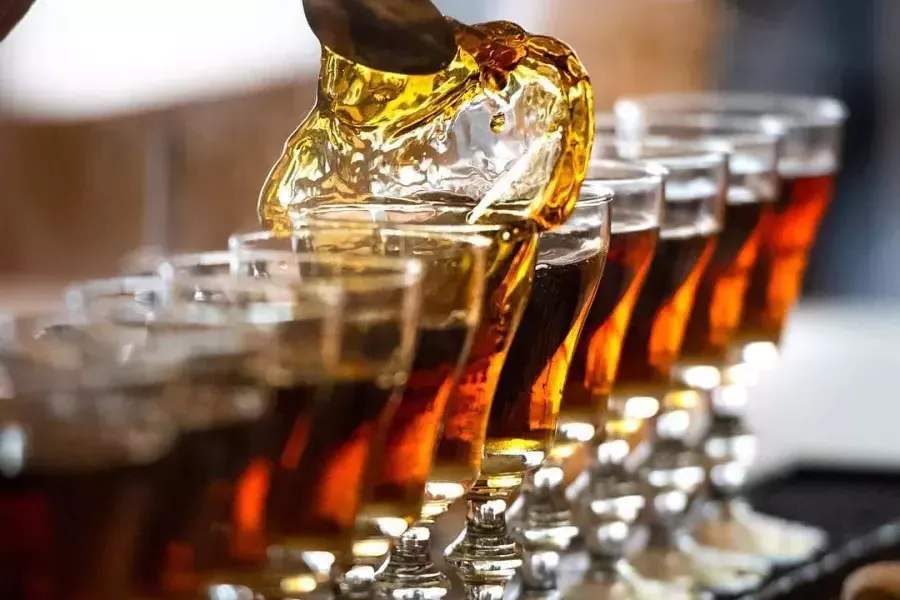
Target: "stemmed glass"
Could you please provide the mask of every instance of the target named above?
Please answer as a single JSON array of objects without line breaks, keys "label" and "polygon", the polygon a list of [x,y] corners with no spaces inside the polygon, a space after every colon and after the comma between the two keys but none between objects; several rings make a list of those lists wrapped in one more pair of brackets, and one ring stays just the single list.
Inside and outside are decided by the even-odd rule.
[{"label": "stemmed glass", "polygon": [[[323,551],[329,553],[335,562],[331,570],[340,585],[346,585],[345,573],[353,567],[353,541],[356,536],[356,524],[363,512],[376,459],[381,457],[385,435],[397,413],[397,407],[408,373],[417,332],[422,266],[418,259],[329,253],[299,253],[293,250],[244,250],[224,254],[226,262],[219,262],[218,255],[188,255],[173,258],[159,268],[177,281],[184,275],[186,298],[207,297],[203,275],[213,269],[227,269],[302,290],[311,286],[336,284],[354,309],[344,313],[342,326],[334,333],[337,346],[326,349],[333,364],[318,365],[319,373],[329,378],[324,386],[299,366],[311,364],[304,341],[309,323],[289,321],[279,324],[278,352],[263,369],[274,390],[275,407],[282,429],[275,437],[273,448],[281,457],[281,469],[272,470],[272,486],[267,507],[267,532],[270,544],[279,549],[277,561],[288,561],[277,569],[283,574],[292,569],[292,555],[312,556],[307,565],[318,570]],[[284,464],[293,439],[303,440],[302,455]],[[340,532],[333,540],[341,548],[326,548],[325,532]],[[389,513],[382,518],[396,528],[398,520]],[[414,280],[415,296],[403,291]],[[386,524],[381,536],[392,536],[391,525]],[[313,410],[314,422],[308,422],[304,413]],[[218,292],[213,288],[208,295],[214,301]],[[401,533],[407,524],[400,520]]]},{"label": "stemmed glass", "polygon": [[360,595],[369,593],[378,561],[388,552],[384,542],[386,535],[395,539],[391,547],[390,563],[380,573],[381,588],[389,584],[394,590],[438,594],[449,585],[442,574],[431,565],[427,542],[433,517],[423,506],[446,501],[440,494],[440,487],[475,478],[468,463],[433,465],[435,449],[439,441],[444,415],[471,347],[473,335],[481,317],[487,256],[493,242],[485,236],[439,230],[398,229],[386,222],[365,221],[368,209],[345,209],[308,213],[305,228],[297,232],[257,232],[231,236],[230,247],[237,255],[244,251],[303,248],[317,252],[339,252],[352,255],[415,257],[424,262],[423,297],[415,357],[400,403],[387,431],[382,451],[373,464],[368,493],[359,516],[354,554],[355,567],[351,593]]},{"label": "stemmed glass", "polygon": [[[529,523],[525,540],[526,562],[523,571],[523,586],[528,590],[545,591],[556,589],[558,583],[553,554],[566,549],[574,533],[583,533],[589,553],[595,554],[599,572],[603,572],[603,565],[615,565],[625,550],[610,541],[608,531],[630,530],[642,498],[622,460],[625,456],[612,451],[616,446],[624,416],[616,413],[616,406],[607,406],[618,363],[621,346],[632,310],[657,244],[663,200],[663,178],[666,172],[662,167],[596,159],[591,162],[582,190],[607,189],[611,192],[609,250],[603,274],[594,300],[585,317],[582,333],[575,346],[563,392],[554,444],[544,464],[533,476],[535,482],[523,490],[519,521]],[[584,503],[575,502],[574,511],[566,492],[560,466],[586,441],[588,456],[588,467],[570,489],[570,495],[579,495]],[[628,499],[639,503],[628,510]]]},{"label": "stemmed glass", "polygon": [[[508,345],[495,386],[489,415],[481,473],[467,496],[467,526],[446,552],[446,556],[465,583],[467,597],[499,598],[522,562],[520,549],[507,530],[506,511],[510,498],[521,486],[528,473],[541,465],[552,445],[564,385],[572,355],[602,274],[609,243],[609,192],[582,190],[570,219],[559,228],[541,233],[533,286],[518,327]],[[530,521],[519,527],[519,538],[529,539]],[[556,531],[563,538],[569,533]]]},{"label": "stemmed glass", "polygon": [[[729,344],[737,329],[750,270],[755,260],[763,223],[771,210],[777,188],[776,167],[780,137],[762,130],[757,122],[736,118],[684,115],[655,117],[645,116],[638,127],[625,117],[619,117],[616,126],[618,139],[637,141],[644,139],[659,140],[675,148],[710,143],[725,147],[729,154],[728,181],[724,225],[709,264],[700,277],[681,347],[680,356],[672,373],[676,390],[670,394],[683,404],[691,404],[695,412],[708,414],[711,394],[721,380],[720,372],[729,370]],[[742,560],[746,570],[739,578],[732,574],[718,581],[710,572],[721,569],[721,561],[731,558],[732,563],[741,559],[720,553],[716,555],[696,552],[693,542],[682,530],[672,534],[670,542],[693,554],[695,567],[707,586],[725,587],[730,594],[757,587],[768,573],[768,565],[758,560]],[[686,456],[686,447],[673,450]],[[698,414],[691,418],[702,421],[705,414]]]},{"label": "stemmed glass", "polygon": [[[159,266],[167,286],[165,308],[155,308],[143,325],[155,334],[160,332],[159,310],[187,316],[194,322],[222,325],[223,318],[263,329],[271,337],[263,352],[248,364],[250,372],[268,391],[266,407],[250,434],[222,441],[222,445],[192,445],[184,457],[183,468],[202,473],[207,461],[230,449],[241,457],[214,481],[197,479],[203,497],[214,494],[215,503],[187,511],[170,533],[174,545],[204,559],[196,565],[182,564],[184,583],[200,579],[215,597],[254,592],[266,595],[302,597],[330,587],[331,578],[347,566],[369,463],[367,456],[376,452],[382,430],[388,426],[411,359],[416,329],[422,265],[417,260],[274,253],[232,254],[223,252],[176,256]],[[112,299],[105,293],[117,286],[93,282],[69,293],[82,295],[81,306],[100,307],[117,315],[145,311],[122,311],[121,285]],[[310,308],[310,295],[319,301]],[[189,398],[196,405],[202,396]]]},{"label": "stemmed glass", "polygon": [[[518,502],[510,516],[513,535],[523,546],[524,562],[521,574],[526,589],[555,587],[555,573],[560,553],[566,550],[579,531],[572,522],[570,507],[563,494],[563,463],[585,439],[585,428],[593,431],[591,423],[579,427],[576,421],[556,422],[566,402],[564,388],[581,342],[582,332],[590,322],[599,288],[603,288],[605,279],[601,279],[609,252],[612,192],[600,186],[583,185],[582,192],[569,219],[561,227],[541,233],[534,289],[507,359],[495,400],[506,406],[506,413],[497,417],[508,422],[497,427],[523,427],[516,420],[528,420],[529,434],[547,447],[545,459],[538,467],[527,471]],[[542,431],[535,425],[541,423],[550,432]]]},{"label": "stemmed glass", "polygon": [[[694,584],[692,559],[673,547],[671,535],[683,523],[689,506],[703,481],[703,464],[686,440],[692,411],[697,399],[673,392],[671,374],[680,352],[681,344],[700,278],[712,257],[722,223],[727,179],[727,148],[711,143],[687,144],[649,137],[636,140],[620,140],[615,132],[598,132],[594,152],[600,156],[650,161],[666,169],[665,206],[658,245],[637,298],[625,336],[610,404],[623,407],[615,412],[627,413],[617,452],[637,465],[637,479],[645,487],[646,501],[642,509],[648,525],[648,544],[630,560],[645,584],[666,584],[665,592],[673,595],[690,594]],[[613,564],[618,575],[631,572],[621,563]]]},{"label": "stemmed glass", "polygon": [[692,531],[697,541],[708,546],[762,556],[780,566],[799,564],[826,547],[825,533],[807,526],[756,513],[739,495],[755,453],[755,439],[742,419],[747,398],[746,386],[754,381],[758,371],[775,365],[782,329],[788,313],[798,297],[809,253],[822,217],[832,195],[833,180],[840,163],[840,142],[847,109],[837,99],[738,93],[713,93],[709,94],[665,94],[627,99],[615,109],[637,129],[663,115],[754,121],[760,129],[772,131],[783,136],[777,169],[782,181],[780,191],[770,214],[763,219],[757,258],[750,276],[732,356],[733,366],[722,371],[722,384],[712,396],[713,420],[703,446],[712,465],[710,482],[714,500],[705,504],[705,514]]},{"label": "stemmed glass", "polygon": [[[414,597],[442,597],[450,590],[449,582],[430,561],[430,528],[435,519],[446,513],[453,501],[463,496],[472,485],[481,468],[488,417],[505,357],[531,289],[538,236],[537,227],[516,208],[490,211],[476,223],[470,223],[471,207],[452,196],[436,194],[414,198],[373,198],[364,204],[342,204],[334,202],[306,208],[301,217],[317,226],[328,220],[347,227],[353,222],[429,233],[484,236],[490,240],[484,289],[482,317],[474,333],[470,355],[463,366],[459,382],[450,395],[444,413],[442,430],[427,483],[420,521],[393,549],[391,559],[377,577],[376,592],[378,596]],[[507,559],[502,576],[504,584],[521,562],[513,544],[504,534],[495,555]],[[468,590],[483,581],[481,573],[473,572],[463,578]],[[505,522],[501,513],[493,522],[505,530]],[[492,576],[498,563],[494,561],[487,576]]]}]

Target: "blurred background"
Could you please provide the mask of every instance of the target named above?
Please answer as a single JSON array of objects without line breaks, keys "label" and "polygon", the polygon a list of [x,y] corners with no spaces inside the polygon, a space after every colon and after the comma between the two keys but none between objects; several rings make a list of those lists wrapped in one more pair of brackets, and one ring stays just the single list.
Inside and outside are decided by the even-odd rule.
[{"label": "blurred background", "polygon": [[[0,298],[5,306],[32,304],[52,297],[65,280],[112,273],[123,255],[144,244],[174,250],[220,248],[231,231],[254,228],[257,190],[287,137],[313,104],[319,45],[307,28],[300,0],[39,0],[0,48],[0,204],[3,216],[0,240]],[[900,461],[900,444],[885,423],[894,403],[865,389],[900,365],[892,340],[900,339],[900,313],[890,303],[900,292],[900,203],[900,169],[893,165],[900,153],[900,38],[893,33],[900,22],[900,4],[894,0],[527,0],[441,0],[436,2],[447,14],[468,22],[505,18],[530,30],[560,37],[576,49],[590,71],[599,109],[610,108],[616,96],[632,93],[723,88],[834,95],[848,103],[850,111],[839,190],[819,236],[806,281],[806,301],[789,328],[785,363],[755,393],[773,400],[753,405],[769,468],[786,459],[864,462]],[[833,441],[823,453],[821,438]]]}]

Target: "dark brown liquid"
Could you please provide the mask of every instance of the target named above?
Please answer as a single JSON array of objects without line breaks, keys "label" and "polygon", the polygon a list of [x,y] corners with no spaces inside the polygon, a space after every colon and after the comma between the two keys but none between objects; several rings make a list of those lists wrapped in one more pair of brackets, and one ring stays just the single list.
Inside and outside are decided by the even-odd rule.
[{"label": "dark brown liquid", "polygon": [[785,176],[781,193],[773,211],[764,218],[758,257],[752,272],[745,298],[739,333],[741,341],[763,341],[778,342],[788,312],[799,296],[810,250],[815,240],[821,220],[832,196],[834,174],[804,176]]},{"label": "dark brown liquid", "polygon": [[[269,422],[272,450],[269,456],[259,456],[243,478],[245,500],[241,509],[248,517],[265,508],[265,521],[270,543],[296,549],[340,552],[347,548],[364,493],[364,477],[370,453],[382,427],[386,426],[392,413],[391,392],[370,379],[347,379],[322,388],[306,385],[278,388]],[[267,503],[263,483],[269,479],[271,484]],[[261,494],[254,498],[254,491]]]},{"label": "dark brown liquid", "polygon": [[536,269],[534,287],[518,330],[507,357],[490,413],[483,474],[519,473],[539,465],[553,441],[564,385],[577,340],[595,294],[605,260],[605,252],[594,249],[550,262],[540,261]]},{"label": "dark brown liquid", "polygon": [[387,432],[384,451],[375,465],[372,489],[363,509],[364,515],[382,516],[386,513],[409,520],[419,518],[426,481],[430,474],[447,402],[457,382],[461,355],[464,350],[470,327],[463,323],[453,323],[443,327],[425,327],[421,329],[413,365],[403,394]]},{"label": "dark brown liquid", "polygon": [[85,465],[79,468],[38,468],[16,477],[0,477],[0,511],[4,542],[0,542],[0,595],[6,599],[113,600],[140,598],[193,597],[209,583],[209,572],[248,573],[248,569],[263,566],[265,547],[242,547],[231,531],[235,481],[257,448],[260,432],[255,423],[238,423],[183,435],[167,455],[153,464],[141,466]]},{"label": "dark brown liquid", "polygon": [[610,240],[609,253],[597,294],[589,312],[571,364],[560,413],[560,427],[557,436],[557,444],[567,441],[578,441],[590,434],[585,431],[598,425],[605,407],[605,402],[615,381],[621,349],[634,306],[653,256],[659,235],[658,227],[633,230],[613,231]]},{"label": "dark brown liquid", "polygon": [[[482,456],[486,441],[488,418],[505,360],[532,288],[538,237],[534,229],[529,227],[517,232],[499,234],[488,261],[489,267],[485,284],[486,298],[481,320],[475,331],[470,355],[462,370],[458,386],[451,395],[445,413],[443,428],[429,482],[458,483],[462,492],[472,483],[459,478],[464,474],[477,475],[482,465]],[[445,510],[447,505],[447,501],[435,503],[434,509]]]},{"label": "dark brown liquid", "polygon": [[624,393],[653,394],[664,393],[668,388],[671,369],[679,354],[683,335],[692,306],[696,287],[714,249],[715,235],[694,231],[684,235],[671,235],[663,233],[634,308],[631,321],[624,340],[615,389]]},{"label": "dark brown liquid", "polygon": [[728,348],[739,324],[749,275],[756,258],[763,222],[771,207],[768,203],[754,203],[727,204],[724,225],[708,266],[700,278],[681,350],[681,361],[687,364],[694,364],[718,366],[726,364],[728,359]]},{"label": "dark brown liquid", "polygon": [[117,600],[130,597],[134,589],[132,569],[141,548],[134,545],[141,542],[143,520],[152,503],[153,487],[158,471],[157,466],[116,467],[104,468],[99,466],[89,471],[62,469],[30,472],[16,477],[0,476],[0,597],[21,600],[82,600]]},{"label": "dark brown liquid", "polygon": [[244,421],[233,419],[183,433],[164,457],[147,466],[108,466],[100,463],[71,468],[39,468],[0,478],[0,597],[27,600],[118,600],[134,598],[195,598],[210,584],[257,585],[270,543],[320,550],[337,551],[348,549],[362,490],[363,467],[379,420],[385,418],[391,395],[369,379],[278,389],[266,413]]}]

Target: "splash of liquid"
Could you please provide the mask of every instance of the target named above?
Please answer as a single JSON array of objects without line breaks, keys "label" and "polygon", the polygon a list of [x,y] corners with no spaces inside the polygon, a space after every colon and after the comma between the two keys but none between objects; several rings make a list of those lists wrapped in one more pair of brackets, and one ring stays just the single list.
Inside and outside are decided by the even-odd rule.
[{"label": "splash of liquid", "polygon": [[549,229],[563,223],[573,208],[588,165],[594,131],[592,90],[586,71],[570,47],[550,37],[531,35],[513,23],[500,21],[471,26],[452,21],[459,52],[447,68],[429,75],[406,75],[375,70],[347,60],[323,46],[316,106],[290,137],[262,189],[258,207],[261,223],[275,229],[289,229],[313,198],[317,205],[330,201],[345,203],[362,202],[373,196],[408,196],[439,191],[475,199],[468,219],[475,222],[490,208],[518,206],[524,218],[533,219],[540,228]]}]

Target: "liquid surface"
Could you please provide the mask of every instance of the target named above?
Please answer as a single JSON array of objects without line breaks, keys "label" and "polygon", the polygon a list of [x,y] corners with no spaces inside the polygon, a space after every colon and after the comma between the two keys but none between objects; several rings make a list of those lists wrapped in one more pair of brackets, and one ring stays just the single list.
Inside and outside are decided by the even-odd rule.
[{"label": "liquid surface", "polygon": [[756,263],[753,267],[745,297],[744,310],[739,330],[740,342],[763,341],[777,343],[788,312],[799,296],[810,250],[815,240],[821,220],[832,196],[834,175],[830,173],[822,175],[786,175],[783,181],[781,193],[773,211],[763,219],[760,246]]},{"label": "liquid surface", "polygon": [[568,46],[552,38],[529,34],[513,23],[496,21],[471,27],[454,21],[458,53],[449,66],[434,75],[405,75],[375,70],[350,62],[323,46],[317,105],[291,136],[263,187],[258,206],[261,222],[274,228],[291,228],[292,218],[310,198],[330,198],[345,202],[363,201],[370,196],[399,196],[431,191],[451,192],[479,200],[470,220],[477,220],[486,206],[525,200],[520,217],[533,219],[545,229],[562,223],[573,208],[586,170],[594,133],[592,90],[585,69]]}]

